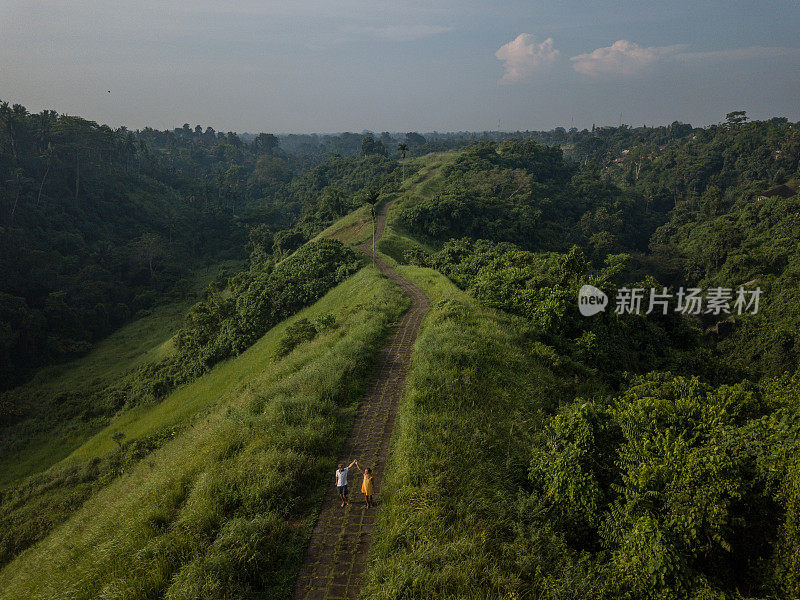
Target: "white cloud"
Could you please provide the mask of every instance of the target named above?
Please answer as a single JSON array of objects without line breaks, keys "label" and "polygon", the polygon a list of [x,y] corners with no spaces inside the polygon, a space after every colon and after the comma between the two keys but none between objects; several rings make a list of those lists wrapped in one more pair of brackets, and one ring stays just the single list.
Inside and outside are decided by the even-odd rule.
[{"label": "white cloud", "polygon": [[573,63],[573,69],[579,73],[593,77],[608,76],[624,76],[637,73],[649,66],[665,58],[676,55],[688,46],[682,45],[645,47],[626,40],[619,40],[610,46],[597,49],[590,53],[578,55],[570,58]]},{"label": "white cloud", "polygon": [[548,38],[540,43],[536,43],[534,36],[523,32],[512,41],[500,47],[495,54],[496,58],[504,62],[505,73],[501,79],[500,83],[516,83],[527,79],[537,71],[553,63],[560,52],[553,47],[553,38]]}]

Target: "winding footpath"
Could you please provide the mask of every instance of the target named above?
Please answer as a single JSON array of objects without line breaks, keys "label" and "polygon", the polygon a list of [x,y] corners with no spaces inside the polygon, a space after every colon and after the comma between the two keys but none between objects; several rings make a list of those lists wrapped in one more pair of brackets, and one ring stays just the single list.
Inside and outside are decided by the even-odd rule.
[{"label": "winding footpath", "polygon": [[[375,256],[376,265],[381,272],[399,285],[412,301],[411,307],[401,317],[381,351],[378,365],[360,405],[339,462],[347,464],[356,457],[363,467],[371,466],[374,478],[375,496],[380,507],[381,488],[395,417],[409,367],[412,352],[422,318],[428,310],[429,300],[422,290],[393,271],[390,266]],[[365,509],[360,488],[361,476],[353,472],[349,479],[351,504],[342,509],[334,484],[334,472],[330,473],[330,483],[301,568],[298,575],[293,596],[294,600],[337,600],[358,598],[361,586],[361,576],[365,568],[371,544],[377,508]],[[391,203],[386,203],[376,217],[376,242],[384,232],[387,211]],[[372,240],[357,247],[372,257]]]}]

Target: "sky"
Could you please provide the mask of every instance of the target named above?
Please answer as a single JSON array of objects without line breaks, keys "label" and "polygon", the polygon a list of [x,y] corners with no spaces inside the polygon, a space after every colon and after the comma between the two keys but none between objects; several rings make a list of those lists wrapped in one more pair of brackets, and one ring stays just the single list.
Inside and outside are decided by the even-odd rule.
[{"label": "sky", "polygon": [[237,132],[460,131],[547,129],[564,126],[667,124],[677,120],[699,126],[719,122],[732,110],[746,110],[751,118],[785,117],[800,121],[800,4],[795,0],[652,2],[648,0],[604,2],[572,1],[428,1],[306,0],[212,2],[208,1],[4,0],[0,4],[0,100],[22,104],[32,111],[51,109],[113,126],[171,128],[187,124]]}]

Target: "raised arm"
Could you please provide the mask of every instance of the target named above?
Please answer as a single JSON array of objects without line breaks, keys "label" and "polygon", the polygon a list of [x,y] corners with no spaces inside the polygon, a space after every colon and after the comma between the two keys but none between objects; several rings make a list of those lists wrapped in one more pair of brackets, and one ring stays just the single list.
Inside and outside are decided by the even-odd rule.
[{"label": "raised arm", "polygon": [[352,466],[357,465],[357,459],[354,459],[350,464],[348,467],[348,469],[354,467]]}]

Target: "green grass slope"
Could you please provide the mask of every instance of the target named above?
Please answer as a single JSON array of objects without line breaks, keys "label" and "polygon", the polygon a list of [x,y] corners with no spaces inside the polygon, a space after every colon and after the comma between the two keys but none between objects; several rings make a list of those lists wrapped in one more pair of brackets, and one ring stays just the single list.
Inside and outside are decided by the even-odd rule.
[{"label": "green grass slope", "polygon": [[410,251],[433,252],[439,249],[441,241],[422,239],[403,230],[399,223],[398,215],[404,209],[412,206],[417,202],[424,198],[434,197],[439,190],[442,182],[441,169],[458,156],[457,152],[432,153],[425,156],[413,159],[410,166],[414,173],[408,177],[387,216],[386,228],[378,246],[378,251],[403,264],[406,252]]},{"label": "green grass slope", "polygon": [[370,210],[369,206],[364,205],[337,221],[317,235],[315,239],[336,239],[346,244],[355,245],[362,243],[370,239],[372,234],[371,223]]},{"label": "green grass slope", "polygon": [[424,289],[434,301],[420,331],[397,422],[371,561],[362,598],[492,598],[513,597],[517,568],[514,549],[518,489],[526,486],[532,433],[538,429],[544,415],[560,403],[596,390],[594,382],[576,379],[573,367],[560,361],[552,350],[540,344],[530,345],[526,322],[483,307],[436,271],[410,266],[399,266],[397,271]]},{"label": "green grass slope", "polygon": [[139,365],[162,358],[172,350],[171,338],[182,322],[187,310],[198,298],[201,292],[218,273],[241,269],[241,263],[229,261],[195,274],[193,288],[185,297],[166,302],[153,307],[147,314],[117,330],[102,341],[87,355],[71,362],[41,369],[31,381],[11,391],[8,395],[23,415],[23,421],[3,429],[0,441],[0,489],[21,478],[45,469],[66,457],[96,431],[105,425],[104,419],[83,420],[81,413],[90,410],[91,406],[81,406],[80,402],[89,402],[97,392]]},{"label": "green grass slope", "polygon": [[[441,152],[406,160],[407,177],[397,190],[383,194],[376,205],[378,209],[386,202],[395,200],[395,207],[389,212],[387,226],[396,221],[397,209],[412,205],[418,198],[432,196],[439,188],[442,179],[438,176],[442,167],[458,157],[458,152]],[[320,233],[315,239],[325,238],[336,239],[346,244],[357,245],[370,240],[372,233],[371,215],[369,206],[364,205],[331,225]],[[379,248],[386,254],[401,259],[403,251],[407,248],[420,246],[421,242],[413,239],[402,232],[398,233],[396,223],[394,227],[388,227],[379,243]],[[433,244],[422,244],[427,249],[433,249]]]},{"label": "green grass slope", "polygon": [[[0,598],[287,598],[303,552],[317,506],[340,445],[347,432],[378,350],[391,323],[408,305],[397,287],[368,266],[326,295],[323,299],[275,328],[242,355],[217,366],[211,373],[175,392],[161,404],[118,419],[74,453],[74,460],[88,469],[103,462],[100,456],[114,448],[109,440],[114,431],[123,431],[129,439],[166,430],[159,446],[137,461],[130,461],[120,474],[90,496],[77,511],[36,545],[23,552],[0,571]],[[278,361],[274,352],[286,327],[296,319],[316,317],[332,313],[338,325],[297,348]],[[180,421],[181,428],[168,427]]]}]

